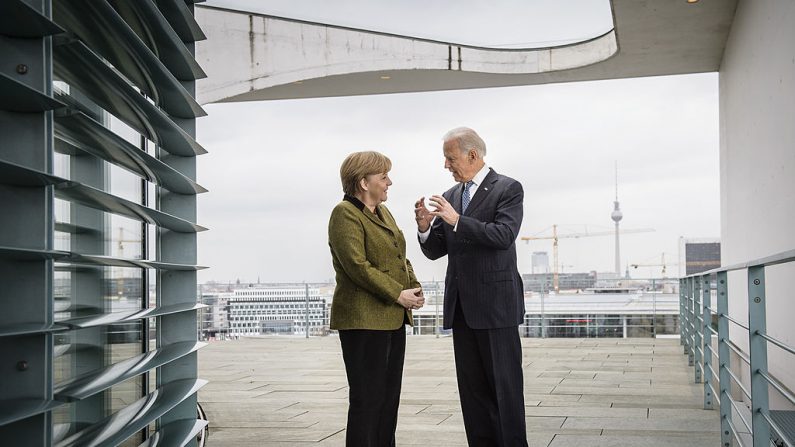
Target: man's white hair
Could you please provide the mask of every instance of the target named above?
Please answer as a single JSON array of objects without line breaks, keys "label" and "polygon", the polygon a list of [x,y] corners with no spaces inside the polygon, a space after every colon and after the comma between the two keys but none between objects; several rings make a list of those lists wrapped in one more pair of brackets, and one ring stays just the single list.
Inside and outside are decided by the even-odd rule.
[{"label": "man's white hair", "polygon": [[443,142],[446,143],[453,140],[458,141],[459,148],[464,154],[474,149],[482,159],[486,154],[486,147],[485,143],[477,133],[470,128],[464,127],[458,127],[447,132],[443,138]]}]

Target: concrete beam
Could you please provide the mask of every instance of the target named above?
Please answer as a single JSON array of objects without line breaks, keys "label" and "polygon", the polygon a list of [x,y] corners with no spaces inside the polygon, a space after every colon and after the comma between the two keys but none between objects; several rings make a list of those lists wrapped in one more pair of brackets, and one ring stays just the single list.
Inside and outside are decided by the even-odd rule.
[{"label": "concrete beam", "polygon": [[682,0],[612,0],[614,29],[586,41],[558,47],[519,49],[483,48],[280,18],[210,7],[198,7],[196,17],[209,39],[199,44],[197,58],[209,76],[198,82],[198,98],[201,103],[247,101],[479,88],[718,71],[736,6],[736,0],[706,1],[690,4]]}]

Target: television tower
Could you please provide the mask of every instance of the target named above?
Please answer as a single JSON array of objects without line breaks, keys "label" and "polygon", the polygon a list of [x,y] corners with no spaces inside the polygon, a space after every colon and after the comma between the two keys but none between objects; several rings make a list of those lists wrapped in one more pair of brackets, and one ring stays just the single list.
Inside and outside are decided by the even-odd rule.
[{"label": "television tower", "polygon": [[619,232],[619,222],[623,219],[623,214],[620,209],[618,198],[618,187],[617,164],[617,160],[615,163],[615,194],[614,209],[611,214],[611,218],[615,224],[615,274],[620,277],[621,272],[620,263],[620,255]]}]

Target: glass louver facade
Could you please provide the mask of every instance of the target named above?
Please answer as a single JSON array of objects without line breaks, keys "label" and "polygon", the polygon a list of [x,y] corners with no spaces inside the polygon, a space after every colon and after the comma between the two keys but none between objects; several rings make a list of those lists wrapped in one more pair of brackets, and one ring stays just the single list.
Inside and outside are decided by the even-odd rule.
[{"label": "glass louver facade", "polygon": [[196,223],[196,195],[207,191],[196,183],[196,157],[206,152],[195,139],[195,119],[206,114],[195,100],[195,80],[206,76],[193,57],[196,41],[206,38],[194,19],[192,0],[3,0],[0,6],[0,287],[0,437],[5,445],[45,446],[100,445],[192,445],[207,423],[197,418],[196,392],[205,382],[197,377],[196,312],[202,307],[196,300],[196,233],[205,229]]}]

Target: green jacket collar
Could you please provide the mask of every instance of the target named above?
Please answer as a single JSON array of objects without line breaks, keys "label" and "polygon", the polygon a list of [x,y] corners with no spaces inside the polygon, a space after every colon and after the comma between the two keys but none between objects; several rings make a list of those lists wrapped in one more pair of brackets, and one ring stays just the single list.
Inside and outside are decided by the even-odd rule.
[{"label": "green jacket collar", "polygon": [[357,198],[356,197],[345,194],[343,198],[344,201],[347,201],[352,203],[353,204],[361,211],[362,211],[366,205]]},{"label": "green jacket collar", "polygon": [[[355,206],[367,216],[371,220],[375,223],[395,234],[395,229],[393,228],[387,223],[370,211],[364,212],[365,204],[355,197],[345,194],[343,200],[351,203]],[[380,215],[386,218],[384,211],[380,210],[380,204],[377,208]]]}]

